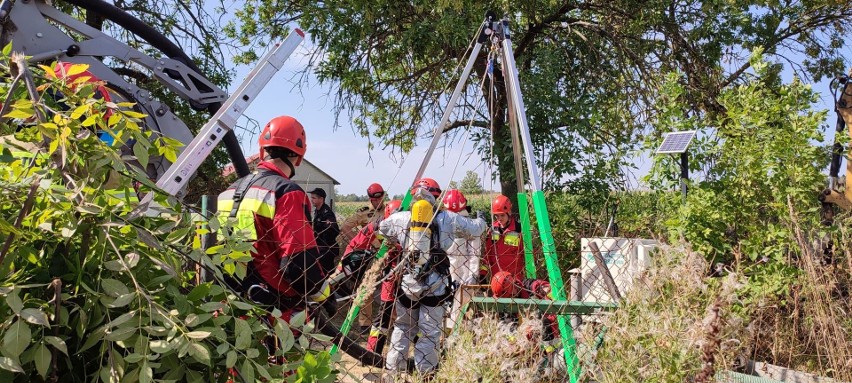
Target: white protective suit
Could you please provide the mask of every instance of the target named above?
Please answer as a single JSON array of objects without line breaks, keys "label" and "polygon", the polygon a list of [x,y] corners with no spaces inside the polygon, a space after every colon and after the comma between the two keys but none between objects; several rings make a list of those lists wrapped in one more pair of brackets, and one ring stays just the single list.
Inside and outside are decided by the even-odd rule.
[{"label": "white protective suit", "polygon": [[[402,291],[424,291],[421,297],[412,297],[407,293],[398,295],[395,305],[397,314],[392,333],[385,368],[392,372],[405,371],[411,341],[419,332],[420,336],[414,348],[415,366],[420,373],[427,373],[437,368],[438,358],[438,349],[442,333],[442,324],[445,311],[443,304],[433,305],[429,302],[449,292],[448,277],[432,271],[419,279],[415,279],[410,268],[403,266]],[[452,247],[454,238],[460,235],[468,238],[479,237],[485,230],[487,226],[484,220],[467,218],[452,212],[440,211],[433,218],[434,225],[440,234],[440,246],[445,252]],[[408,228],[411,221],[411,212],[405,211],[393,214],[381,222],[379,230],[387,239],[402,243],[407,243]],[[434,205],[434,197],[419,192],[414,198],[425,199]],[[404,251],[399,261],[404,262],[408,256]]]},{"label": "white protective suit", "polygon": [[[447,322],[447,328],[453,328],[457,323],[458,317],[464,304],[470,301],[472,294],[471,289],[463,289],[462,286],[467,285],[474,285],[478,283],[479,272],[482,247],[481,236],[469,237],[465,236],[464,233],[457,233],[453,240],[453,243],[447,251],[450,262],[450,274],[452,281],[458,285],[458,287],[454,294],[450,316]],[[468,215],[467,211],[463,210],[457,214],[467,217]]]}]

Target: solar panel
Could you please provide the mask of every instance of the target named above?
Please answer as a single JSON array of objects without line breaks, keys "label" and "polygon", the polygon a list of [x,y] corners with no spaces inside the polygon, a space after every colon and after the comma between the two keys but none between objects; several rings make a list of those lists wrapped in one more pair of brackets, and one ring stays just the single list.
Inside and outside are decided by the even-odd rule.
[{"label": "solar panel", "polygon": [[684,153],[695,135],[695,131],[683,131],[681,132],[674,132],[666,133],[664,140],[656,152],[657,154],[676,153]]}]

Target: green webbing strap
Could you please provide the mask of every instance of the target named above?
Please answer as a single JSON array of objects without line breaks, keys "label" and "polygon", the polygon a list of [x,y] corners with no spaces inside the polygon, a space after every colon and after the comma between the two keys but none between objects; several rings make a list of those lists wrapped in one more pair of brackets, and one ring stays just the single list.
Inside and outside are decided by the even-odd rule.
[{"label": "green webbing strap", "polygon": [[[350,308],[344,321],[341,326],[340,331],[343,337],[347,336],[351,328],[353,322],[357,317],[360,311],[360,306],[354,303],[363,300],[363,297],[360,293],[353,302],[353,304]],[[388,250],[388,245],[387,247],[388,240],[385,239],[375,257],[377,260],[383,258],[386,254]],[[400,211],[404,211],[408,209],[412,196],[410,190],[408,190],[401,204]],[[333,355],[336,354],[339,348],[338,344],[333,344],[329,354]]]},{"label": "green webbing strap", "polygon": [[[557,256],[544,194],[541,190],[533,192],[533,204],[538,224],[549,281],[551,285],[551,293],[555,301],[563,301],[567,300]],[[569,323],[569,318],[565,315],[558,315],[557,318],[563,347],[567,370],[571,383],[578,383],[581,373],[581,367],[576,352],[576,341]]]},{"label": "green webbing strap", "polygon": [[517,195],[520,215],[525,257],[525,261],[526,279],[536,279],[536,269],[533,251],[531,230],[528,201],[526,193],[520,192]]}]

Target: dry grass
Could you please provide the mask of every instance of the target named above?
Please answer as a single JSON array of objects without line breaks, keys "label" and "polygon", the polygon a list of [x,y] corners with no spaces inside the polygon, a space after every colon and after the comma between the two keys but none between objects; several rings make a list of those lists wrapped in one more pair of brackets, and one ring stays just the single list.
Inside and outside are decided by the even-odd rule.
[{"label": "dry grass", "polygon": [[676,382],[693,381],[704,369],[706,374],[731,367],[744,346],[740,340],[745,338],[745,321],[733,314],[731,308],[737,298],[736,292],[744,277],[733,272],[719,281],[706,278],[708,265],[704,258],[689,251],[668,249],[658,253],[657,264],[640,282],[644,287],[631,289],[618,309],[601,322],[607,329],[604,345],[597,355],[595,368],[589,368],[587,375],[599,382]]},{"label": "dry grass", "polygon": [[800,227],[795,216],[791,210],[791,229],[800,248],[801,256],[790,260],[800,271],[795,285],[791,287],[791,295],[782,300],[770,301],[753,308],[750,343],[751,358],[843,381],[852,381],[852,300],[849,295],[852,284],[852,233],[842,222],[838,227],[838,240],[835,244],[832,256],[826,257],[815,238],[819,238],[819,233],[806,231]]},{"label": "dry grass", "polygon": [[[432,382],[474,383],[481,382],[562,382],[560,378],[546,368],[553,356],[545,354],[540,347],[542,322],[531,315],[525,315],[519,325],[488,315],[463,322],[458,331],[447,339],[439,371]],[[412,382],[418,382],[417,376]]]}]

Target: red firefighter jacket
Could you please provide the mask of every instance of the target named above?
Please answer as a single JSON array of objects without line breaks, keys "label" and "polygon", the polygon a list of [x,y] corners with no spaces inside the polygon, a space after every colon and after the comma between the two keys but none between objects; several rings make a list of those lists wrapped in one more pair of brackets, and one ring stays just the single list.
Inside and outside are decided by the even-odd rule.
[{"label": "red firefighter jacket", "polygon": [[237,181],[218,197],[218,209],[221,218],[227,217],[232,210],[234,202],[234,195],[238,188],[244,188],[243,181],[248,177],[253,177],[238,207],[236,224],[250,236],[256,251],[252,254],[253,260],[244,283],[250,283],[251,279],[258,277],[266,284],[286,296],[305,296],[313,294],[321,287],[324,276],[318,262],[319,254],[310,218],[310,204],[306,194],[299,186],[269,162],[261,162],[257,168],[256,174],[249,175]]},{"label": "red firefighter jacket", "polygon": [[517,221],[511,220],[507,228],[500,227],[498,222],[495,222],[489,235],[486,240],[485,253],[485,263],[488,267],[492,275],[504,270],[515,276],[524,276],[524,249],[522,237],[519,231],[520,225]]}]

